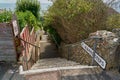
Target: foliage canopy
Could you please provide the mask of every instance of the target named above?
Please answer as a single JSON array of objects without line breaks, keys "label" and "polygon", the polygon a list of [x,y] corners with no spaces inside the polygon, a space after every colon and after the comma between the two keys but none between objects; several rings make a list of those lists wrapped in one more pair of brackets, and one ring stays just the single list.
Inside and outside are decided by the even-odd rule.
[{"label": "foliage canopy", "polygon": [[107,12],[106,8],[107,9],[106,5],[101,1],[103,0],[55,0],[53,3],[53,4],[48,11],[45,16],[45,18],[44,25],[48,27],[48,28],[51,27],[55,29],[58,33],[63,41],[63,42],[68,43],[73,43],[79,41],[88,37],[89,33],[93,32],[100,29],[105,29],[106,27],[106,23],[105,25],[107,18]]},{"label": "foliage canopy", "polygon": [[16,9],[17,13],[19,11],[25,12],[26,11],[31,11],[37,19],[38,18],[39,18],[40,13],[39,15],[40,11],[40,2],[37,0],[17,0],[16,5]]},{"label": "foliage canopy", "polygon": [[10,22],[12,17],[12,11],[8,11],[4,10],[5,11],[0,12],[0,22]]},{"label": "foliage canopy", "polygon": [[35,26],[36,31],[39,27],[38,26],[38,21],[34,15],[33,16],[32,12],[28,11],[24,12],[19,12],[15,13],[17,14],[18,23],[19,21],[20,30],[22,30],[25,26],[27,23],[30,27],[31,30],[33,26],[34,28]]},{"label": "foliage canopy", "polygon": [[108,29],[111,30],[114,28],[120,28],[120,14],[116,14],[109,16],[107,21],[108,27],[109,25]]}]

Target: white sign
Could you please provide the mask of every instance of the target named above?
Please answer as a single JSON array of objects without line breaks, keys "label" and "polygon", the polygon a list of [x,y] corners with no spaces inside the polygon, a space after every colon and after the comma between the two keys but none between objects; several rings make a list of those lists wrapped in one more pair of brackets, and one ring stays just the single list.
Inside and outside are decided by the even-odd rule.
[{"label": "white sign", "polygon": [[[104,70],[106,66],[106,61],[100,57],[96,52],[95,55],[94,59]],[[82,48],[86,50],[89,54],[89,55],[93,57],[94,51],[87,45],[83,42],[81,44]]]},{"label": "white sign", "polygon": [[18,29],[17,21],[16,20],[13,20],[12,24],[13,22],[13,27],[15,36],[17,36],[19,32]]}]

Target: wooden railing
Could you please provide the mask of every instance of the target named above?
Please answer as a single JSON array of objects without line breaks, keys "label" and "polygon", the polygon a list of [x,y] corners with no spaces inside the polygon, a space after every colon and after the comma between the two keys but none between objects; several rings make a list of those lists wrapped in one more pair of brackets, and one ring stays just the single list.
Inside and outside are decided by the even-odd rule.
[{"label": "wooden railing", "polygon": [[39,44],[40,43],[36,43],[36,38],[34,30],[34,27],[30,33],[29,29],[27,25],[22,31],[19,38],[21,41],[21,45],[23,46],[22,55],[22,59],[21,60],[24,70],[27,70],[31,68],[34,63],[37,63],[35,62],[39,59],[40,47],[35,45]]}]

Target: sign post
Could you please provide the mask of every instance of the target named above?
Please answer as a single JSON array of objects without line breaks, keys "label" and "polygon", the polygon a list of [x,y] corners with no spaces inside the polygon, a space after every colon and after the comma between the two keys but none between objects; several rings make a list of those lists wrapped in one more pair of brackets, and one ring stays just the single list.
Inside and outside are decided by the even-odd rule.
[{"label": "sign post", "polygon": [[94,52],[93,50],[93,52],[92,63],[91,65],[93,66],[94,65],[94,61],[96,50],[97,46],[97,42],[101,40],[102,38],[98,36],[92,36],[91,38],[95,40],[93,47]]},{"label": "sign post", "polygon": [[[93,60],[92,65],[94,61],[95,60],[100,66],[100,68],[101,66],[104,70],[106,66],[106,61],[101,57],[98,55],[96,51],[92,50],[88,45],[83,42],[82,41],[81,45],[83,49],[85,49],[90,56],[93,57],[92,62]],[[95,48],[93,49],[96,49],[96,41],[94,45]]]},{"label": "sign post", "polygon": [[19,29],[17,21],[17,18],[15,14],[13,14],[12,22],[14,34],[16,37],[19,33]]}]

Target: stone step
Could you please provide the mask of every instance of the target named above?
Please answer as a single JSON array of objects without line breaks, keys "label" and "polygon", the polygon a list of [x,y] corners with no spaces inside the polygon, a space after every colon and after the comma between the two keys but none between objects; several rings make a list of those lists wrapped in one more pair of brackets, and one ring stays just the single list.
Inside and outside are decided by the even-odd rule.
[{"label": "stone step", "polygon": [[14,43],[13,42],[9,40],[10,41],[0,41],[0,46],[8,45],[9,46],[13,46]]},{"label": "stone step", "polygon": [[13,40],[13,37],[9,37],[3,36],[4,37],[0,37],[1,42],[2,41],[6,41]]},{"label": "stone step", "polygon": [[36,64],[34,65],[33,66],[31,69],[41,69],[48,68],[61,67],[72,66],[76,65],[75,66],[80,64],[72,61],[69,61],[65,59],[59,58],[49,58],[47,59],[42,59],[38,60]]},{"label": "stone step", "polygon": [[5,61],[12,62],[10,61],[16,62],[16,55],[11,55],[13,56],[0,56],[0,61]]},{"label": "stone step", "polygon": [[[99,78],[101,77],[101,79],[96,79],[96,77],[100,75],[100,71],[101,72],[99,68],[97,70],[97,67],[91,66],[77,65],[76,66],[72,66],[60,67],[49,68],[39,69],[31,70],[21,73],[24,74],[27,79],[28,80],[39,80],[37,79],[44,80],[110,80],[108,79],[102,79],[101,75]],[[90,77],[93,76],[92,78]]]},{"label": "stone step", "polygon": [[5,50],[0,50],[0,56],[9,56],[12,55],[10,56],[14,55],[12,56],[16,55],[14,50],[12,49],[7,49]]},{"label": "stone step", "polygon": [[[80,75],[88,74],[88,72],[91,74],[93,70],[91,70],[92,69],[97,68],[93,66],[81,65],[78,63],[71,61],[65,60],[67,59],[57,58],[52,58],[50,59],[42,59],[37,61],[37,62],[30,70],[21,72],[21,74],[24,74],[27,79],[28,80],[40,80],[38,79],[43,80],[61,80],[65,79],[66,76],[72,76],[80,74]],[[89,72],[90,70],[92,71],[90,72]],[[80,73],[81,71],[81,74]]]},{"label": "stone step", "polygon": [[46,41],[50,38],[49,37],[48,35],[42,35],[42,39],[40,40],[45,41]]},{"label": "stone step", "polygon": [[15,46],[7,45],[3,45],[5,46],[0,46],[0,51],[4,50],[8,50],[7,49],[9,50],[12,49],[13,51],[14,47]]},{"label": "stone step", "polygon": [[100,69],[99,67],[91,66],[78,65],[76,66],[71,66],[63,67],[47,68],[41,69],[29,70],[22,73],[20,74],[24,74],[27,80],[40,80],[38,79],[43,80],[119,80],[120,78],[112,77],[106,72]]},{"label": "stone step", "polygon": [[75,62],[66,60],[67,59],[56,58],[53,58],[49,59],[43,59],[38,61],[31,69],[27,71],[24,71],[20,70],[23,71],[19,73],[22,74],[25,76],[27,80],[120,80],[120,78],[116,78],[111,76],[105,71],[103,71],[100,67],[94,66],[81,65]]},{"label": "stone step", "polygon": [[48,42],[44,42],[42,41],[40,42],[41,50],[40,58],[52,58],[59,57],[60,56],[58,52],[58,50],[55,44]]}]

